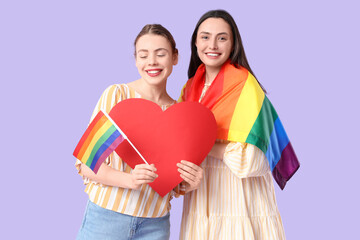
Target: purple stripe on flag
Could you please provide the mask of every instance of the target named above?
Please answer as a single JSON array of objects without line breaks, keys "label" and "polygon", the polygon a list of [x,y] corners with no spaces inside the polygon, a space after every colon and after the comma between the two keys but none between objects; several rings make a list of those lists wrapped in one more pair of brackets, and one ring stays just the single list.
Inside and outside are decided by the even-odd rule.
[{"label": "purple stripe on flag", "polygon": [[300,164],[295,153],[291,144],[291,142],[289,142],[282,152],[281,158],[280,159],[277,164],[273,170],[273,175],[276,181],[279,185],[282,190],[285,186],[287,181],[291,178],[298,169],[300,166]]},{"label": "purple stripe on flag", "polygon": [[99,158],[93,170],[95,174],[96,173],[97,173],[101,165],[105,160],[117,147],[124,139],[125,138],[121,135],[105,150]]}]

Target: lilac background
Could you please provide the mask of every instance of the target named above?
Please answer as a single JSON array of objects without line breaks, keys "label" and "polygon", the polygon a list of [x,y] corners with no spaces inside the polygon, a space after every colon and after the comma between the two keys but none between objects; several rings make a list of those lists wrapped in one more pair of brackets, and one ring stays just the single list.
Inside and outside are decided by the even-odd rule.
[{"label": "lilac background", "polygon": [[[168,82],[168,90],[172,97],[178,98],[181,87],[185,82],[190,50],[189,43],[194,26],[201,15],[208,10],[220,8],[228,10],[234,17],[239,27],[250,63],[258,78],[268,91],[268,96],[276,107],[302,165],[283,192],[276,187],[278,204],[288,239],[354,239],[359,229],[359,157],[357,153],[359,138],[359,101],[356,95],[359,90],[359,4],[355,1],[284,1],[188,1],[134,1],[126,3],[119,1],[68,0],[56,1],[0,1],[0,24],[1,136],[1,177],[2,188],[0,201],[1,239],[74,239],[80,226],[87,199],[82,182],[75,169],[72,152],[82,134],[101,92],[111,84],[128,82],[139,78],[133,57],[133,40],[145,23],[161,23],[172,32],[177,42],[180,53],[180,60]],[[177,239],[181,216],[182,198],[173,201],[171,239]]]}]

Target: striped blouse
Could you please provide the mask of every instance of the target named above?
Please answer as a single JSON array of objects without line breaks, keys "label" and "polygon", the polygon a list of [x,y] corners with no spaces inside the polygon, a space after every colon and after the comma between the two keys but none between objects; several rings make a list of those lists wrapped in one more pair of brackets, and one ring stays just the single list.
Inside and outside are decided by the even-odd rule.
[{"label": "striped blouse", "polygon": [[[213,240],[235,240],[239,239],[244,240],[280,240],[285,239],[285,235],[280,214],[277,207],[273,182],[269,164],[263,152],[258,148],[251,144],[236,142],[226,142],[222,140],[218,140],[218,142],[228,143],[224,155],[223,160],[207,156],[205,160],[201,165],[204,170],[204,178],[199,188],[186,194],[184,198],[182,222],[180,239]],[[205,86],[202,96],[208,87]]]},{"label": "striped blouse", "polygon": [[[157,194],[149,185],[145,184],[138,190],[128,189],[104,185],[93,181],[84,177],[84,183],[86,186],[85,191],[89,196],[90,201],[104,208],[115,211],[120,213],[138,217],[150,217],[152,218],[165,216],[171,208],[170,201],[174,195],[176,196],[181,193],[179,187],[177,187],[172,191],[163,197]],[[107,88],[102,95],[97,104],[91,118],[91,122],[92,120],[100,110],[100,109],[109,113],[113,106],[115,106],[120,101],[131,98],[141,98],[141,95],[125,84],[116,84]],[[133,170],[114,152],[104,162],[113,168],[130,174]],[[78,159],[75,164],[80,175],[81,175],[80,167],[81,163]],[[162,106],[163,111],[170,106]]]}]

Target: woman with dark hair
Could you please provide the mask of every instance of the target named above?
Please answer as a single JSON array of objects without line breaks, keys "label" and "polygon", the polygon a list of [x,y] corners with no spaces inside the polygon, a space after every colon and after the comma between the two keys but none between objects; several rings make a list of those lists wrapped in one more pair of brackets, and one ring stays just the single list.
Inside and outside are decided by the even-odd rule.
[{"label": "woman with dark hair", "polygon": [[[96,174],[84,164],[77,160],[76,166],[86,185],[85,192],[89,195],[89,199],[82,225],[77,238],[88,240],[112,239],[117,240],[128,239],[161,240],[169,239],[170,233],[169,213],[170,209],[170,201],[172,197],[192,190],[198,187],[203,173],[202,169],[195,164],[183,160],[178,164],[180,175],[185,181],[168,194],[162,197],[147,184],[153,182],[157,177],[155,165],[141,164],[137,165],[132,170],[114,151],[101,166]],[[103,93],[94,110],[91,120],[95,117],[100,110],[108,113],[120,101],[131,98],[144,98],[157,104],[164,110],[176,102],[169,96],[166,90],[167,79],[171,74],[173,66],[177,64],[178,58],[178,53],[174,39],[168,30],[159,24],[149,24],[144,27],[135,39],[135,62],[141,78],[135,81],[125,84],[116,84],[109,87]]]},{"label": "woman with dark hair", "polygon": [[185,194],[180,239],[194,239],[198,240],[221,239],[285,239],[284,231],[281,218],[276,203],[272,174],[282,190],[286,183],[299,167],[299,163],[275,110],[266,96],[265,91],[255,77],[248,63],[237,26],[230,14],[222,10],[208,11],[201,17],[196,26],[191,41],[191,57],[188,73],[189,80],[184,87],[179,101],[197,101],[208,107],[214,113],[218,127],[217,140],[209,154],[201,166],[204,170],[203,180],[198,189]]}]

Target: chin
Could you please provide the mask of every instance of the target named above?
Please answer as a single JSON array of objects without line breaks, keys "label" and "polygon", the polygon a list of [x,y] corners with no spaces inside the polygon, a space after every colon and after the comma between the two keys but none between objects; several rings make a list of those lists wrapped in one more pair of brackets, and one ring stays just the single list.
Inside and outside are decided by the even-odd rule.
[{"label": "chin", "polygon": [[227,60],[219,59],[215,60],[203,59],[205,60],[201,59],[200,59],[206,66],[211,67],[221,67],[226,61]]},{"label": "chin", "polygon": [[209,63],[204,62],[205,66],[213,68],[220,68],[223,64],[224,63],[226,62],[224,61],[225,62],[220,61],[222,62],[215,62],[217,63],[211,62],[207,62]]},{"label": "chin", "polygon": [[151,79],[147,78],[146,81],[147,83],[154,86],[158,86],[163,84],[167,81],[162,78],[156,79]]}]

